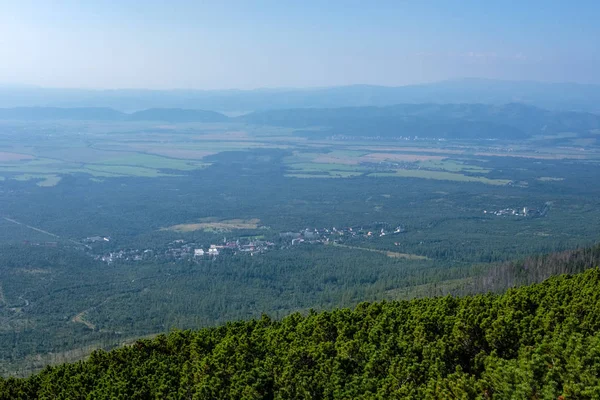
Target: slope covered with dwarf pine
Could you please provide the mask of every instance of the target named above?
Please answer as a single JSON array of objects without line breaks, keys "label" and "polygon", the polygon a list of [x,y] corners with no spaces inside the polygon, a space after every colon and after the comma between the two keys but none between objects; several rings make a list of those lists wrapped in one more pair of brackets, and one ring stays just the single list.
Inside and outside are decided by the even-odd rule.
[{"label": "slope covered with dwarf pine", "polygon": [[29,378],[0,380],[0,399],[77,399],[81,398],[106,399],[263,399],[474,398],[598,399],[600,395],[600,269],[594,268],[580,274],[553,277],[542,283],[511,290],[501,295],[478,295],[459,298],[450,296],[398,302],[363,303],[353,310],[345,309],[305,315],[295,314],[276,322],[265,316],[259,320],[231,323],[224,326],[196,331],[178,331],[110,352],[96,351],[87,361],[51,367]]}]

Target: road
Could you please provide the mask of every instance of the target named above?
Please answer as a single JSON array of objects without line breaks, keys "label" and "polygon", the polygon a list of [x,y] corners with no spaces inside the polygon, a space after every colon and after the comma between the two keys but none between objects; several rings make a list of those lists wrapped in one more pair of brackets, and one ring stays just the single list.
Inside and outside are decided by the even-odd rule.
[{"label": "road", "polygon": [[[58,235],[44,230],[21,222],[11,218],[6,217],[2,217],[3,219],[7,221],[15,224],[24,226],[28,228],[43,234],[45,234],[57,239],[63,239],[62,237]],[[82,246],[82,244],[74,240],[70,239],[64,239],[79,246]]]}]

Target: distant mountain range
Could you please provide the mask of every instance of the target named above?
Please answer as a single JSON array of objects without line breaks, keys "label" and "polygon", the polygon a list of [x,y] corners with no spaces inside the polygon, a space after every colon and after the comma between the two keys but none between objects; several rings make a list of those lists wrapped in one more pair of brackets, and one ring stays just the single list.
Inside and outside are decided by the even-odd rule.
[{"label": "distant mountain range", "polygon": [[460,79],[433,83],[391,87],[367,85],[359,85],[324,88],[293,89],[221,90],[212,91],[192,90],[140,90],[134,89],[110,90],[57,89],[16,86],[0,87],[0,107],[36,106],[53,107],[106,107],[124,111],[134,111],[151,108],[172,108],[199,109],[226,112],[248,112],[260,110],[299,108],[325,108],[379,106],[408,103],[479,103],[496,105],[517,102],[554,110],[583,111],[600,113],[600,85],[561,83],[548,83],[478,79]]},{"label": "distant mountain range", "polygon": [[44,121],[49,120],[130,121],[155,121],[175,123],[203,122],[207,123],[228,122],[296,128],[309,137],[319,137],[337,135],[368,137],[389,137],[414,136],[435,138],[490,139],[515,139],[531,137],[535,135],[571,132],[585,135],[596,129],[600,129],[600,116],[585,112],[563,111],[551,111],[524,104],[511,103],[503,105],[469,104],[405,104],[381,107],[303,108],[263,111],[259,111],[234,118],[212,111],[171,108],[149,109],[132,113],[125,113],[108,108],[81,108],[25,107],[0,109],[0,120]]},{"label": "distant mountain range", "polygon": [[229,117],[219,113],[211,111],[183,109],[169,109],[165,108],[157,109],[150,109],[139,111],[132,113],[125,113],[109,108],[80,107],[76,108],[40,107],[17,107],[0,109],[0,120],[14,120],[33,121],[56,120],[78,120],[101,121],[156,121],[176,123],[195,122],[224,122],[229,121]]},{"label": "distant mountain range", "polygon": [[[305,129],[308,136],[319,136],[337,134],[372,137],[376,136],[387,137],[410,136],[446,138],[491,138],[514,139],[530,137],[534,135],[570,132],[585,134],[594,129],[600,129],[600,116],[591,113],[550,111],[527,105],[512,103],[503,105],[463,104],[407,104],[382,107],[356,107],[329,109],[306,109],[276,110],[253,113],[237,118],[252,124],[281,126]],[[326,129],[310,130],[316,127],[326,127]]]}]

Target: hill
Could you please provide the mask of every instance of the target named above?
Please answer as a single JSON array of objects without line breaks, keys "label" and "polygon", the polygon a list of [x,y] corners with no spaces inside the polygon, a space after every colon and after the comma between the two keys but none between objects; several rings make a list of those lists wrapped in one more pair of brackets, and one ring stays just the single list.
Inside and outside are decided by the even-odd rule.
[{"label": "hill", "polygon": [[108,107],[123,111],[139,110],[150,108],[181,108],[236,112],[274,109],[384,106],[403,103],[468,103],[501,104],[517,102],[554,110],[564,110],[600,112],[600,85],[586,84],[510,81],[469,78],[392,87],[372,85],[358,85],[318,88],[296,88],[237,90],[148,90],[130,89],[108,90],[60,89],[29,87],[0,87],[0,107],[33,106],[71,107],[79,106],[96,107]]},{"label": "hill", "polygon": [[[344,108],[275,110],[253,113],[237,118],[245,122],[263,125],[274,125],[308,130],[305,135],[315,137],[339,134],[354,136],[373,137],[377,136],[384,137],[414,136],[434,138],[487,139],[518,139],[537,135],[570,132],[584,133],[600,128],[600,116],[593,114],[577,112],[562,112],[545,110],[523,104],[512,103],[503,105],[465,104],[406,104],[383,107],[354,107]],[[313,129],[324,127],[328,129]]]},{"label": "hill", "polygon": [[505,139],[516,140],[539,135],[547,135],[567,132],[590,136],[590,131],[600,128],[600,116],[582,112],[562,112],[545,110],[522,104],[512,103],[503,105],[465,104],[404,104],[382,107],[302,108],[256,112],[233,118],[211,111],[175,108],[155,108],[129,113],[124,113],[108,108],[88,108],[24,107],[0,109],[0,120],[34,121],[72,120],[125,122],[130,121],[150,121],[174,123],[200,122],[205,123],[238,122],[250,124],[289,127],[300,130],[297,134],[317,138],[336,135],[366,138],[377,137],[415,137],[457,139]]},{"label": "hill", "polygon": [[148,109],[128,114],[108,108],[79,107],[73,108],[39,107],[19,107],[0,109],[0,120],[35,121],[72,120],[101,121],[155,121],[175,123],[200,122],[220,122],[229,121],[228,117],[222,114],[212,111],[181,109]]},{"label": "hill", "polygon": [[540,284],[510,290],[504,294],[430,298],[397,302],[364,303],[355,308],[303,315],[297,313],[277,322],[266,317],[197,331],[177,331],[109,352],[96,351],[87,361],[51,367],[29,378],[0,380],[0,399],[64,398],[127,399],[161,398],[244,399],[306,399],[403,398],[426,399],[449,398],[561,398],[595,399],[600,396],[600,269],[596,268],[580,274],[553,277]]},{"label": "hill", "polygon": [[18,107],[16,108],[8,108],[0,109],[0,120],[14,120],[33,121],[56,120],[84,120],[109,121],[122,120],[125,115],[118,111],[108,108],[95,108],[91,107],[69,108],[47,107]]},{"label": "hill", "polygon": [[211,111],[184,109],[169,109],[164,108],[160,109],[149,109],[133,113],[127,116],[127,120],[138,121],[160,121],[176,123],[195,122],[225,122],[229,120],[228,116],[215,112]]}]

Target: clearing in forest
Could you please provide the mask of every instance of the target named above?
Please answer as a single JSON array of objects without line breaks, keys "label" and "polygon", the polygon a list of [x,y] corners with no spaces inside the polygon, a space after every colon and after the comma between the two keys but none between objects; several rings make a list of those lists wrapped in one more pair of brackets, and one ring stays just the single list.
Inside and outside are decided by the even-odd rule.
[{"label": "clearing in forest", "polygon": [[415,170],[397,170],[392,173],[372,173],[368,176],[377,177],[394,177],[415,178],[452,181],[463,182],[477,182],[487,184],[500,186],[507,185],[512,181],[504,179],[491,179],[479,176],[473,176],[443,171]]},{"label": "clearing in forest", "polygon": [[248,219],[213,220],[209,218],[208,219],[204,219],[196,223],[180,224],[174,225],[166,228],[162,228],[162,230],[168,230],[183,233],[201,230],[208,231],[223,231],[247,229],[258,229],[260,221],[258,218]]},{"label": "clearing in forest", "polygon": [[96,326],[92,323],[85,319],[87,311],[87,310],[81,312],[73,317],[71,321],[75,323],[79,323],[83,324],[87,327],[92,330],[96,330]]},{"label": "clearing in forest", "polygon": [[373,252],[382,254],[392,258],[401,258],[413,260],[428,260],[428,257],[415,254],[404,253],[388,251],[368,248],[353,246],[345,245],[337,243],[332,244],[337,247],[342,247],[350,249],[360,250]]}]

